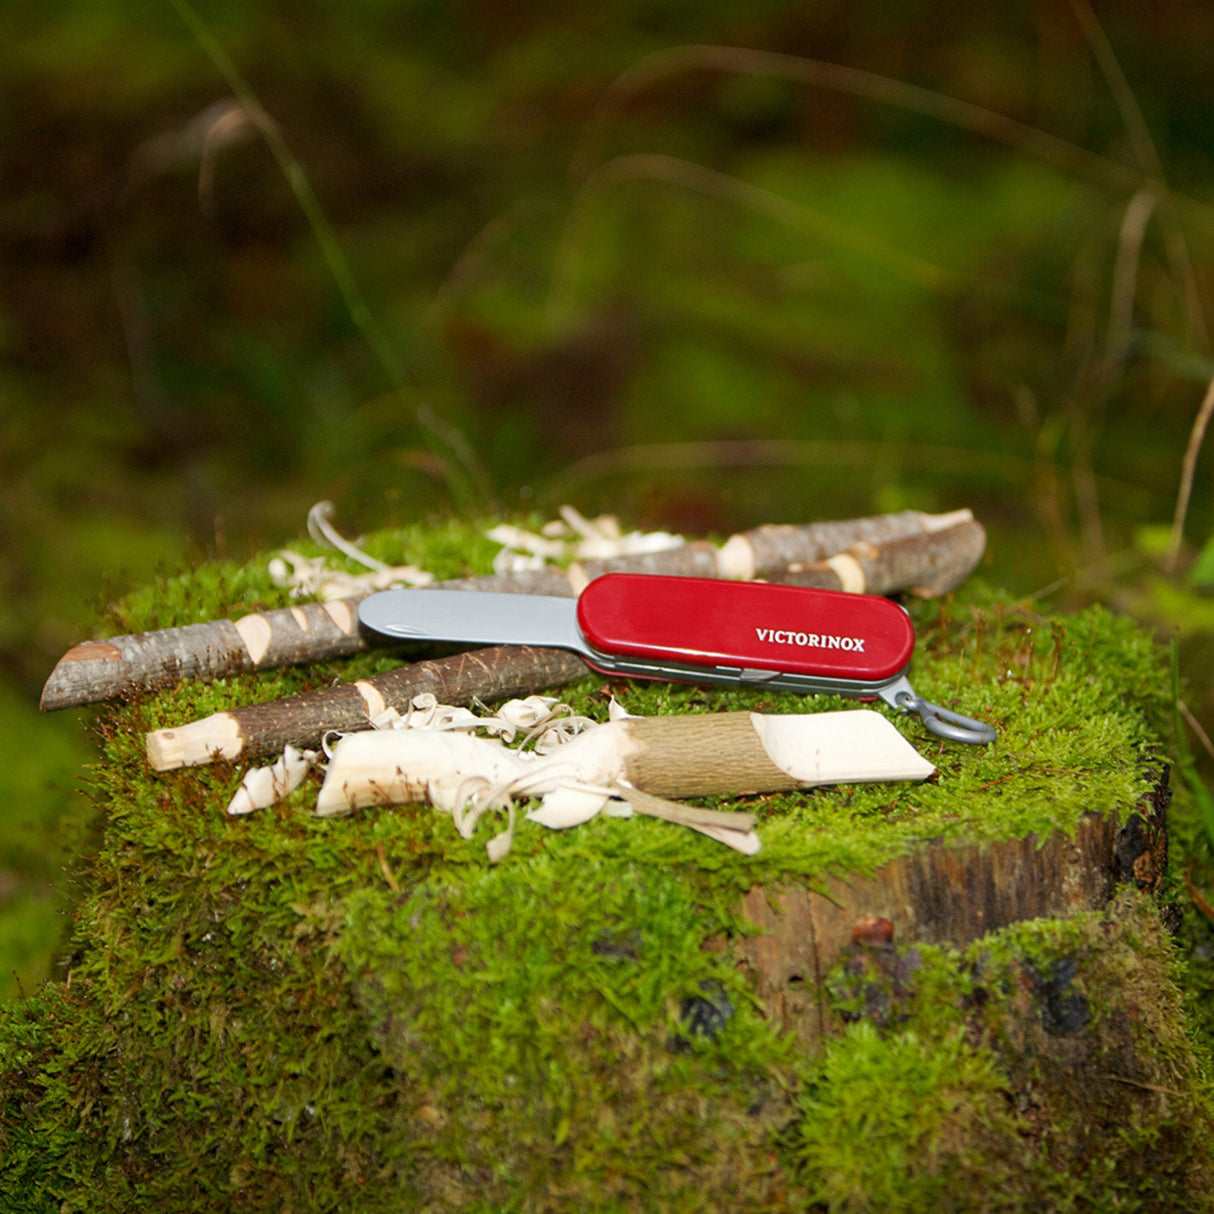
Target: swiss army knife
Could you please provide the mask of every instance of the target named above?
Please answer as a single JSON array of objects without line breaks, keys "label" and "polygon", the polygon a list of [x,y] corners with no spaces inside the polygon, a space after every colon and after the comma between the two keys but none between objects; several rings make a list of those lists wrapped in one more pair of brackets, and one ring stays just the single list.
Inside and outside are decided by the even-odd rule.
[{"label": "swiss army knife", "polygon": [[574,651],[595,671],[638,678],[766,688],[797,693],[828,693],[863,699],[880,699],[897,710],[917,713],[931,732],[958,742],[985,744],[995,740],[994,727],[923,700],[913,689],[906,673],[915,642],[913,625],[905,608],[884,597],[766,583],[614,572],[591,580],[578,598],[428,588],[385,591],[368,596],[359,603],[359,621],[366,630],[398,640],[553,647]]}]

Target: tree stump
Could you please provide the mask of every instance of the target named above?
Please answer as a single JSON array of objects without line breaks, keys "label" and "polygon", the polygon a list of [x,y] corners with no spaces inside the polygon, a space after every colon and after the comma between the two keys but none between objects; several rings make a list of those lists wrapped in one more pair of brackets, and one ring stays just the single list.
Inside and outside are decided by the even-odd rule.
[{"label": "tree stump", "polygon": [[[483,847],[493,825],[464,841],[447,816],[425,806],[373,807],[338,820],[315,816],[316,779],[272,810],[232,819],[223,810],[243,773],[229,763],[155,773],[146,764],[144,735],[212,714],[386,671],[393,661],[376,655],[182,685],[112,704],[97,714],[99,760],[88,786],[103,819],[61,976],[28,1000],[0,1009],[0,1209],[26,1211],[244,1208],[301,1211],[1057,1209],[1209,1209],[1211,1151],[1203,1056],[1189,1026],[1158,898],[1165,859],[1167,665],[1149,637],[1099,609],[1057,619],[976,589],[952,601],[909,604],[920,638],[912,670],[919,693],[999,726],[999,741],[986,749],[939,742],[905,715],[894,722],[939,771],[926,784],[851,786],[711,802],[754,814],[762,850],[748,857],[666,821],[601,819],[562,833],[521,822],[508,857],[491,865]],[[207,567],[133,598],[112,623],[116,634],[288,607],[259,568]],[[578,711],[604,717],[610,693],[639,715],[848,708],[846,702],[585,678],[561,692]],[[385,563],[421,563],[443,578],[471,573],[454,537],[420,529],[374,541]]]},{"label": "tree stump", "polygon": [[744,914],[760,931],[741,942],[740,954],[755,972],[755,989],[769,1016],[808,1042],[830,1031],[831,1016],[825,982],[832,968],[859,949],[913,943],[967,946],[990,932],[1029,920],[1064,919],[1105,907],[1120,884],[1156,895],[1167,866],[1166,809],[1170,801],[1167,769],[1155,772],[1152,786],[1121,826],[1113,814],[1088,813],[1077,821],[1073,836],[1026,837],[980,845],[949,847],[934,843],[887,863],[868,877],[827,876],[820,889],[799,885],[750,888],[743,899]]}]

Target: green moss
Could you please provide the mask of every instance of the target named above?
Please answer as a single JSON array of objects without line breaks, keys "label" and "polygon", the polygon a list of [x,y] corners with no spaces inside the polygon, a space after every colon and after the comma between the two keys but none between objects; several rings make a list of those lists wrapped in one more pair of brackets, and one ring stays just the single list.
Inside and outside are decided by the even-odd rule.
[{"label": "green moss", "polygon": [[1017,924],[978,940],[964,950],[925,946],[856,946],[836,966],[829,985],[842,1035],[828,1039],[820,1066],[804,1086],[794,1147],[808,1190],[833,1210],[1210,1209],[1214,1159],[1208,1138],[1190,1133],[1195,1123],[1211,1124],[1202,1061],[1188,1032],[1174,954],[1149,897],[1124,892],[1104,911]]},{"label": "green moss", "polygon": [[0,729],[5,737],[17,740],[29,761],[8,766],[5,809],[0,816],[0,1002],[17,997],[22,990],[32,993],[51,972],[51,960],[66,933],[75,859],[82,851],[93,811],[76,789],[80,771],[93,755],[81,723],[69,713],[49,721],[14,693],[0,685]]},{"label": "green moss", "polygon": [[429,881],[404,896],[370,890],[348,900],[338,952],[348,966],[401,1096],[401,1119],[393,1150],[420,1203],[441,1198],[441,1209],[561,1208],[552,1192],[595,1192],[605,1201],[634,1192],[636,1177],[647,1176],[654,1208],[697,1208],[707,1175],[730,1208],[756,1208],[772,1174],[764,1149],[789,1110],[774,1067],[788,1054],[759,1015],[728,955],[703,949],[705,936],[725,926],[704,914],[678,876],[628,863],[571,866],[539,852],[518,865],[466,874],[458,883]]},{"label": "green moss", "polygon": [[[1082,813],[1126,814],[1141,793],[1167,705],[1166,663],[1145,635],[1101,610],[1053,620],[976,586],[963,599],[912,606],[921,639],[911,674],[920,693],[997,723],[1000,741],[986,749],[942,745],[909,716],[895,722],[940,770],[926,785],[849,787],[751,799],[764,848],[750,859],[667,822],[603,819],[564,833],[520,821],[510,856],[491,867],[483,850],[494,824],[464,841],[447,816],[421,805],[376,809],[338,820],[314,817],[315,779],[274,810],[235,820],[222,811],[241,774],[227,764],[154,776],[143,761],[145,731],[395,664],[390,655],[184,686],[105,707],[97,716],[98,759],[89,787],[106,827],[76,919],[66,978],[0,1015],[0,1192],[13,1210],[126,1210],[150,1203],[180,1211],[238,1207],[320,1211],[560,1209],[862,1209],[869,1194],[948,1208],[978,1185],[993,1204],[1015,1190],[1060,1208],[1151,1208],[1151,1194],[1175,1196],[1208,1165],[1180,1120],[1201,1117],[1198,1069],[1153,909],[1007,930],[960,953],[924,948],[889,973],[867,954],[833,977],[837,1035],[811,1055],[767,1020],[733,946],[745,931],[738,893],[752,885],[866,871],[929,840],[966,841],[1071,832]],[[125,630],[230,615],[287,601],[259,567],[210,566],[146,590],[117,607],[112,623]],[[602,717],[613,691],[634,713],[804,710],[797,697],[614,682],[591,675],[563,693],[578,710]],[[490,550],[469,524],[370,539],[382,559],[415,561],[445,576],[486,568]],[[1057,1075],[1060,1047],[1095,1034],[1084,1076],[1117,1073],[1100,1088],[1108,1118]],[[1071,1024],[1081,993],[1091,1013],[1078,1037],[1040,1027],[1053,988],[1058,1023]],[[1169,994],[1146,1001],[1151,974]],[[1091,1117],[1108,1144],[1080,1131]]]},{"label": "green moss", "polygon": [[[1015,1175],[1016,1158],[1007,1158],[1009,1144],[1014,1144],[1019,1126],[1004,1097],[1005,1081],[989,1053],[968,1044],[961,1029],[926,1042],[911,1030],[882,1037],[871,1023],[860,1022],[831,1044],[819,1075],[804,1086],[796,1134],[798,1161],[809,1181],[807,1194],[830,1210],[941,1210],[966,1208],[1023,1209],[1021,1192],[1006,1187]],[[974,1188],[990,1185],[990,1196],[975,1201]]]}]

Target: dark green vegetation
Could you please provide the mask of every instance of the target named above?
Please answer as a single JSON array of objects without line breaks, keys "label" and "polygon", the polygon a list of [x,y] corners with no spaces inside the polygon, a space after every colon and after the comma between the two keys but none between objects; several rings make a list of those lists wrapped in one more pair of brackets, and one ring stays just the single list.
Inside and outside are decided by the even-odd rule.
[{"label": "dark green vegetation", "polygon": [[[935,838],[966,841],[1070,832],[1081,812],[1124,814],[1146,787],[1142,768],[1168,715],[1166,654],[1135,626],[1098,608],[1060,619],[975,587],[954,601],[912,605],[920,638],[914,674],[922,692],[999,723],[1001,740],[989,749],[938,745],[906,717],[897,722],[941,770],[928,785],[851,787],[755,799],[764,850],[750,859],[661,821],[603,819],[564,833],[521,823],[511,855],[495,867],[484,856],[491,823],[464,842],[447,816],[417,805],[320,820],[311,813],[315,780],[278,808],[239,820],[222,813],[239,773],[227,765],[152,776],[142,758],[146,730],[386,666],[390,657],[192,685],[101,710],[89,787],[100,837],[61,981],[6,1007],[0,1023],[0,1206],[13,1211],[248,1208],[305,1210],[698,1209],[1201,1209],[1210,1185],[1208,1047],[1185,1007],[1176,955],[1149,897],[1126,893],[1104,912],[1010,927],[964,949],[856,947],[832,974],[834,1036],[814,1053],[766,1020],[732,945],[747,931],[740,896],[750,886],[864,871]],[[284,601],[257,565],[209,565],[131,596],[110,621],[123,630],[239,613]],[[457,526],[374,537],[371,550],[385,560],[418,560],[441,576],[484,567],[489,549],[472,528]],[[637,712],[797,711],[798,698],[622,683],[612,688]],[[577,709],[603,717],[609,688],[590,676],[566,695]]]}]

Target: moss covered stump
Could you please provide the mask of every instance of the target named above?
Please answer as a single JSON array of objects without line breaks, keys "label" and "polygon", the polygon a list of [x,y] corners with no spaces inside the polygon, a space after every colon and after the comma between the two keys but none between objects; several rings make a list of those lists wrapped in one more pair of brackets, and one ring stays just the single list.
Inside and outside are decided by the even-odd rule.
[{"label": "moss covered stump", "polygon": [[[241,773],[227,764],[153,775],[143,757],[146,732],[390,667],[385,655],[183,686],[108,706],[97,715],[100,756],[89,782],[100,825],[62,974],[33,997],[0,1009],[0,1209],[7,1211],[242,1210],[306,1211],[621,1210],[1211,1210],[1209,1064],[1189,1029],[1159,900],[1164,854],[1166,661],[1146,635],[1099,609],[1057,619],[976,588],[949,602],[909,603],[920,638],[912,672],[920,694],[998,724],[999,741],[983,750],[938,742],[906,716],[894,722],[939,770],[926,784],[853,786],[747,799],[763,844],[750,858],[664,821],[600,819],[564,833],[521,822],[508,857],[491,865],[483,848],[493,826],[464,841],[446,816],[424,806],[381,807],[336,820],[314,816],[315,780],[273,809],[241,819],[223,813]],[[180,624],[287,603],[259,565],[211,565],[131,597],[109,623],[115,633]],[[612,692],[634,713],[805,710],[793,696],[626,683],[589,676],[561,693],[577,710],[603,718]],[[484,570],[491,552],[477,529],[452,526],[375,537],[374,555],[451,576]]]}]

